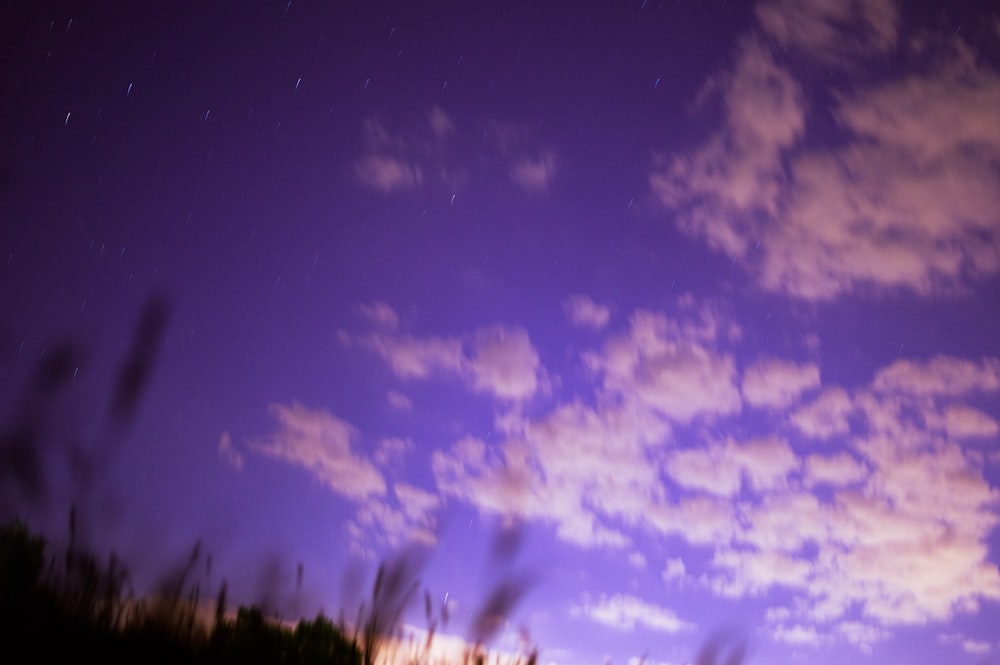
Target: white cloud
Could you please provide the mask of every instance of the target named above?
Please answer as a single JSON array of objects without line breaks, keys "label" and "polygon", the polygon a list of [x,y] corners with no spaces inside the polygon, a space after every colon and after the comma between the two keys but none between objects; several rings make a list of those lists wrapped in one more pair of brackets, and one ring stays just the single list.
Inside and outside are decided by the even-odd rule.
[{"label": "white cloud", "polygon": [[923,75],[913,74],[896,81],[851,95],[841,95],[837,114],[842,123],[860,136],[904,153],[925,166],[940,160],[949,160],[963,149],[976,148],[995,158],[1000,150],[1000,129],[996,121],[996,111],[1000,96],[1000,80],[995,72],[977,65],[975,55],[958,37],[944,44],[934,44],[932,48],[944,48],[943,64]]},{"label": "white cloud", "polygon": [[798,459],[788,444],[778,439],[770,438],[755,440],[745,443],[714,444],[707,447],[686,449],[670,453],[665,463],[665,469],[674,482],[681,486],[725,497],[731,497],[739,494],[744,476],[753,491],[765,491],[784,486],[787,476],[798,467]]},{"label": "white cloud", "polygon": [[439,503],[436,496],[406,485],[398,485],[393,488],[399,505],[384,498],[368,500],[361,505],[353,518],[347,526],[356,546],[364,542],[373,542],[394,549],[409,544],[417,544],[432,548],[438,541],[435,533],[436,521],[433,514]]},{"label": "white cloud", "polygon": [[870,651],[871,645],[886,640],[889,636],[889,632],[883,628],[856,621],[845,621],[837,624],[836,629],[837,633],[841,634],[848,642],[863,648],[867,646]]},{"label": "white cloud", "polygon": [[695,496],[681,498],[675,502],[657,501],[647,506],[642,516],[644,524],[663,534],[680,536],[692,544],[713,546],[717,544],[731,541],[740,529],[734,507],[728,499],[711,496]]},{"label": "white cloud", "polygon": [[387,193],[402,190],[413,189],[423,181],[423,175],[420,166],[389,155],[379,154],[371,154],[363,157],[355,163],[355,174],[361,183],[370,187]]},{"label": "white cloud", "polygon": [[557,168],[557,161],[553,152],[546,151],[535,157],[524,156],[517,159],[510,166],[510,176],[514,183],[529,191],[539,191],[547,189],[556,174]]},{"label": "white cloud", "polygon": [[741,401],[736,382],[735,364],[732,356],[718,353],[696,341],[700,336],[715,336],[715,330],[693,329],[676,320],[647,311],[638,311],[631,317],[629,334],[613,337],[604,347],[603,352],[586,354],[585,360],[592,371],[602,374],[604,390],[619,394],[626,399],[634,399],[679,422],[687,422],[698,416],[708,416],[729,414],[740,411]]},{"label": "white cloud", "polygon": [[741,444],[730,443],[726,448],[726,454],[740,465],[751,489],[757,492],[765,492],[784,488],[789,475],[799,468],[799,459],[786,441],[773,436],[754,439]]},{"label": "white cloud", "polygon": [[826,439],[848,433],[850,427],[849,418],[854,408],[852,401],[846,390],[839,387],[832,387],[825,390],[813,401],[795,410],[789,417],[792,424],[801,432],[807,436],[819,439]]},{"label": "white cloud", "polygon": [[800,87],[789,74],[777,65],[764,47],[753,39],[743,43],[734,73],[709,89],[721,91],[726,113],[725,127],[693,153],[659,161],[649,179],[653,192],[664,205],[677,211],[676,222],[684,232],[704,238],[708,244],[735,259],[744,259],[761,235],[758,219],[762,213],[777,213],[782,180],[780,154],[798,140],[804,131],[805,108]]},{"label": "white cloud", "polygon": [[[537,141],[527,129],[507,123],[491,122],[484,131],[460,127],[443,107],[434,105],[424,111],[419,120],[407,119],[404,123],[395,118],[391,123],[373,114],[362,121],[362,151],[352,164],[354,175],[360,183],[374,190],[388,194],[426,188],[437,188],[453,194],[474,182],[495,181],[500,173],[508,177],[511,183],[524,191],[539,192],[549,189],[558,172],[560,160],[555,150]],[[474,141],[479,158],[473,163],[469,163],[462,148]]]},{"label": "white cloud", "polygon": [[799,624],[788,626],[782,624],[769,629],[769,635],[774,641],[789,644],[798,645],[819,646],[823,641],[820,633],[815,627],[806,625]]},{"label": "white cloud", "polygon": [[386,394],[389,405],[398,410],[403,411],[408,411],[412,410],[412,400],[404,394],[390,389]]},{"label": "white cloud", "polygon": [[926,361],[900,360],[876,373],[872,388],[881,392],[893,392],[919,396],[960,396],[973,391],[995,391],[1000,389],[1000,359],[988,358],[978,362],[947,356],[937,356]]},{"label": "white cloud", "polygon": [[587,296],[579,294],[574,294],[565,299],[562,304],[564,312],[571,323],[575,326],[599,330],[605,327],[610,320],[611,312],[609,307],[597,303]]},{"label": "white cloud", "polygon": [[739,493],[742,481],[742,468],[737,462],[727,455],[725,447],[716,445],[709,448],[697,448],[681,450],[671,453],[665,464],[665,470],[675,483],[685,488],[698,490],[724,497],[732,497]]},{"label": "white cloud", "polygon": [[389,305],[381,301],[375,301],[371,303],[358,305],[358,309],[363,317],[376,326],[390,330],[396,330],[399,326],[399,317],[395,310]]},{"label": "white cloud", "polygon": [[945,408],[944,417],[944,427],[950,436],[956,438],[983,437],[996,437],[1000,430],[1000,426],[993,417],[977,409],[964,405],[951,404]]},{"label": "white cloud", "polygon": [[648,563],[645,555],[638,551],[629,552],[628,559],[629,564],[635,568],[640,569],[645,569]]},{"label": "white cloud", "polygon": [[278,419],[279,427],[267,440],[255,443],[254,447],[264,454],[304,467],[333,492],[354,500],[361,501],[372,495],[382,495],[386,493],[386,483],[378,469],[368,460],[352,451],[351,444],[357,436],[357,430],[350,424],[338,418],[325,409],[311,409],[294,402],[289,405],[271,404],[268,410]]},{"label": "white cloud", "polygon": [[434,135],[440,139],[445,139],[456,132],[454,124],[450,117],[441,106],[434,105],[428,112],[428,123]]},{"label": "white cloud", "polygon": [[841,486],[853,484],[864,480],[868,474],[867,468],[848,453],[839,453],[834,455],[821,455],[817,454],[809,455],[805,461],[805,481],[808,486],[822,485]]},{"label": "white cloud", "polygon": [[539,143],[531,131],[525,127],[510,123],[493,122],[485,134],[507,168],[507,172],[512,182],[526,191],[533,192],[544,191],[550,186],[558,171],[559,165],[559,158],[556,152],[550,147]]},{"label": "white cloud", "polygon": [[683,560],[679,558],[672,558],[667,560],[666,565],[662,573],[662,577],[664,581],[668,581],[676,579],[681,579],[685,578],[687,571]]},{"label": "white cloud", "polygon": [[896,45],[898,12],[893,0],[863,0],[856,2],[846,2],[835,0],[768,0],[757,5],[756,14],[759,21],[768,34],[785,46],[794,47],[824,62],[832,64],[847,64],[857,57],[886,52]]},{"label": "white cloud", "polygon": [[712,588],[718,593],[727,596],[755,595],[775,586],[784,586],[802,588],[808,586],[812,575],[810,563],[787,553],[770,550],[742,550],[721,548],[716,550],[712,560],[713,566],[725,571],[711,579]]},{"label": "white cloud", "polygon": [[776,408],[786,407],[795,402],[802,393],[820,387],[820,370],[815,364],[798,364],[778,359],[769,358],[759,360],[743,371],[742,392],[744,400],[752,406]]},{"label": "white cloud", "polygon": [[372,334],[355,338],[358,342],[383,358],[398,377],[406,379],[424,379],[436,372],[448,374],[461,374],[465,361],[461,340],[456,338],[431,337],[419,338],[406,335],[387,334],[378,332]]},{"label": "white cloud", "polygon": [[[734,361],[726,350],[740,341],[740,329],[719,311],[684,296],[672,315],[640,310],[632,314],[626,329],[608,333],[581,361],[592,372],[593,394],[526,414],[524,404],[509,404],[496,415],[494,435],[487,441],[469,436],[431,455],[437,496],[458,499],[484,513],[550,525],[557,538],[582,547],[620,548],[628,561],[643,536],[680,538],[712,558],[700,579],[704,587],[726,596],[758,595],[780,587],[789,595],[790,614],[772,619],[772,639],[805,643],[848,641],[868,650],[894,624],[944,621],[987,600],[1000,600],[1000,570],[989,559],[988,536],[1000,522],[1000,491],[983,478],[982,442],[968,438],[996,436],[994,419],[967,402],[1000,393],[1000,361],[991,357],[975,361],[943,356],[920,361],[902,360],[874,372],[869,386],[828,386],[812,401],[796,408],[805,391],[819,389],[818,369],[779,358],[761,360],[744,373],[742,398]],[[530,393],[531,375],[538,381],[541,362],[526,336],[494,326],[457,340],[457,358],[447,371],[467,382],[470,388],[496,395]],[[737,421],[743,400],[772,406],[756,420],[761,432],[737,439],[746,421]],[[629,602],[593,603],[607,621],[627,625]],[[405,510],[391,506],[368,522],[403,527]],[[668,561],[662,579],[691,579],[682,560]],[[815,439],[834,438],[839,442],[817,451]],[[383,343],[391,346],[400,334],[382,332]],[[534,368],[523,375],[509,372],[512,365]],[[781,375],[793,386],[773,388]]]},{"label": "white cloud", "polygon": [[464,363],[474,390],[489,393],[500,399],[509,400],[525,399],[534,395],[539,386],[540,359],[524,329],[499,326],[478,329],[474,335],[472,355]]},{"label": "white cloud", "polygon": [[[1000,127],[994,110],[1000,106],[1000,76],[977,58],[961,40],[927,41],[929,46],[911,57],[909,74],[854,91],[831,90],[832,108],[813,111],[832,114],[848,140],[827,148],[807,135],[801,86],[788,69],[777,64],[760,41],[745,41],[732,72],[706,89],[720,92],[726,112],[724,125],[691,154],[656,159],[649,184],[661,203],[675,213],[676,224],[745,267],[763,288],[809,300],[830,300],[848,292],[899,289],[922,294],[955,292],[976,278],[1000,272],[1000,175],[994,167],[1000,152]],[[758,12],[766,28],[820,54],[840,57],[829,48],[845,47],[859,55],[892,45],[895,21],[885,2],[837,3],[815,1],[807,3],[765,3]],[[831,31],[841,11],[848,7],[851,18],[869,29],[844,40]]]},{"label": "white cloud", "polygon": [[376,463],[383,466],[391,464],[400,464],[405,453],[413,449],[413,442],[409,439],[398,437],[391,437],[382,440],[379,444],[378,448],[373,456]]},{"label": "white cloud", "polygon": [[993,647],[990,641],[967,639],[962,642],[962,647],[965,652],[970,654],[979,655],[990,653]]},{"label": "white cloud", "polygon": [[577,402],[560,406],[542,419],[523,423],[521,431],[494,448],[472,438],[459,441],[450,451],[434,453],[433,466],[439,489],[446,493],[466,500],[485,512],[553,523],[560,538],[581,545],[625,546],[629,541],[610,521],[620,519],[632,522],[640,519],[647,502],[662,491],[656,467],[649,462],[648,451],[662,444],[669,428],[649,413],[635,408],[607,407],[595,411]]},{"label": "white cloud", "polygon": [[421,517],[430,513],[438,508],[441,504],[441,500],[438,495],[406,483],[395,483],[393,490],[404,512],[410,517]]},{"label": "white cloud", "polygon": [[234,446],[229,432],[221,432],[218,444],[218,452],[220,457],[236,471],[241,471],[244,463],[244,457]]},{"label": "white cloud", "polygon": [[582,604],[572,608],[571,615],[582,616],[620,631],[632,631],[639,625],[656,631],[671,634],[693,629],[693,624],[680,619],[673,610],[647,602],[635,596],[619,594],[610,597],[602,595],[599,600],[593,601],[588,597],[584,598]]},{"label": "white cloud", "polygon": [[[344,344],[358,344],[369,349],[384,359],[395,374],[404,379],[426,379],[435,374],[458,376],[474,391],[489,394],[500,400],[513,401],[531,398],[543,385],[544,372],[537,353],[523,328],[496,325],[479,328],[470,338],[430,336],[419,337],[398,333],[395,329],[399,318],[392,308],[381,302],[362,310],[382,329],[367,334],[353,335],[341,331],[340,338]],[[409,402],[396,393],[394,406],[401,408]]]}]

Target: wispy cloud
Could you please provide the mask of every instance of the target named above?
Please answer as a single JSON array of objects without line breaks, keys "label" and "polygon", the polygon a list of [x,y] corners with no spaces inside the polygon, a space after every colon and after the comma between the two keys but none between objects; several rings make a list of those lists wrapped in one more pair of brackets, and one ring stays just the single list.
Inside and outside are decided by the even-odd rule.
[{"label": "wispy cloud", "polygon": [[[560,159],[555,150],[539,142],[527,128],[508,123],[490,122],[485,129],[461,127],[443,107],[435,105],[420,112],[416,117],[387,119],[377,115],[366,117],[362,123],[362,151],[351,166],[358,182],[375,191],[391,194],[422,188],[442,188],[452,193],[464,189],[470,182],[504,177],[521,190],[538,193],[549,189],[559,170]],[[477,163],[470,163],[461,157],[461,148],[473,141],[484,158]]]},{"label": "wispy cloud", "polygon": [[461,378],[474,392],[484,393],[502,400],[515,401],[529,399],[545,386],[545,375],[537,352],[523,328],[499,325],[485,326],[464,337],[443,337],[437,336],[417,337],[397,332],[398,316],[392,308],[382,303],[365,308],[371,313],[368,318],[378,324],[377,329],[370,333],[353,335],[344,331],[339,334],[340,341],[347,344],[357,344],[372,351],[384,359],[395,374],[404,379],[426,379],[436,374]]},{"label": "wispy cloud", "polygon": [[412,400],[403,393],[394,390],[390,390],[386,392],[387,403],[395,409],[402,411],[411,411],[413,406]]},{"label": "wispy cloud", "polygon": [[395,502],[388,498],[370,499],[360,505],[354,517],[348,524],[348,532],[352,535],[355,547],[363,554],[368,554],[368,544],[396,549],[408,544],[417,544],[428,547],[437,544],[436,527],[437,523],[436,512],[442,503],[437,495],[408,484],[397,482],[392,487]]},{"label": "wispy cloud", "polygon": [[[731,71],[708,85],[705,97],[718,96],[725,110],[724,123],[690,154],[658,159],[649,177],[653,193],[674,215],[678,228],[702,239],[746,268],[763,288],[809,300],[829,300],[849,292],[900,289],[922,294],[954,292],[981,276],[1000,272],[1000,176],[994,167],[1000,148],[1000,124],[995,121],[1000,101],[1000,76],[976,58],[960,38],[924,39],[899,47],[896,37],[896,11],[892,3],[874,0],[860,3],[768,2],[758,6],[758,17],[766,32],[816,58],[843,63],[901,47],[909,70],[898,78],[883,78],[862,89],[829,89],[829,109],[808,109],[792,63],[780,63],[759,38],[745,39]],[[821,111],[832,115],[846,139],[828,146],[810,133],[805,118]]]},{"label": "wispy cloud", "polygon": [[[769,35],[780,43],[829,64],[849,65],[860,57],[884,53],[894,47],[897,41],[898,10],[893,0],[863,0],[859,2],[831,2],[827,0],[768,0],[757,5],[755,11],[760,24]],[[844,38],[847,25],[851,30],[851,38]]]},{"label": "wispy cloud", "polygon": [[574,326],[599,330],[603,328],[609,323],[611,315],[610,308],[597,303],[586,295],[575,294],[566,298],[562,304],[564,312],[569,320]]},{"label": "wispy cloud", "polygon": [[387,193],[400,190],[414,189],[423,181],[423,173],[420,166],[389,155],[371,154],[363,157],[355,163],[355,172],[360,182],[374,189]]},{"label": "wispy cloud", "polygon": [[638,311],[631,316],[629,332],[612,337],[601,352],[588,353],[584,359],[590,369],[601,376],[604,389],[629,401],[635,400],[677,421],[687,422],[698,416],[712,416],[737,413],[742,406],[735,363],[732,355],[718,352],[706,343],[715,340],[715,328],[697,329],[681,321],[648,311]]},{"label": "wispy cloud", "polygon": [[242,470],[244,462],[243,456],[233,445],[231,436],[229,432],[223,432],[220,436],[218,444],[218,448],[219,456],[236,471]]},{"label": "wispy cloud", "polygon": [[602,596],[595,601],[586,596],[579,605],[572,607],[571,615],[586,617],[596,622],[620,631],[631,631],[640,626],[656,631],[672,634],[692,629],[694,625],[683,620],[671,609],[653,604],[631,595],[618,594],[611,596]]},{"label": "wispy cloud", "polygon": [[820,387],[820,374],[818,366],[814,364],[800,364],[774,359],[761,359],[744,370],[741,388],[744,400],[752,406],[777,408],[786,407],[796,401],[802,392]]},{"label": "wispy cloud", "polygon": [[819,439],[828,439],[832,437],[847,434],[850,429],[849,417],[853,411],[854,406],[847,391],[838,386],[832,386],[824,391],[812,401],[805,404],[791,413],[789,417],[791,422],[799,431],[807,436]]},{"label": "wispy cloud", "polygon": [[513,162],[510,168],[510,176],[512,181],[528,191],[541,191],[547,189],[557,172],[557,163],[554,153],[546,151],[536,157],[519,157]]},{"label": "wispy cloud", "polygon": [[373,301],[375,302],[362,304],[358,306],[358,312],[370,322],[376,326],[391,330],[396,330],[399,326],[399,316],[392,307],[385,303],[380,301]]},{"label": "wispy cloud", "polygon": [[352,443],[358,436],[357,429],[324,409],[311,409],[295,402],[288,405],[272,404],[269,409],[278,422],[278,428],[269,438],[254,443],[253,447],[263,454],[304,467],[333,492],[354,500],[362,500],[373,495],[383,495],[386,491],[386,480],[372,463],[352,450]]}]

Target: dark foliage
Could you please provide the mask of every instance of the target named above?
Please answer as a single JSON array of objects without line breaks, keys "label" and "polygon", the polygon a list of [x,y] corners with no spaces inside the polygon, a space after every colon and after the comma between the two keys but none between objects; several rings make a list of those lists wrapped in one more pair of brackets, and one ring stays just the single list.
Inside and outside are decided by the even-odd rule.
[{"label": "dark foliage", "polygon": [[[55,663],[74,662],[175,664],[360,665],[362,652],[332,622],[321,615],[311,621],[303,620],[293,629],[267,617],[256,607],[239,607],[234,620],[226,617],[224,584],[220,589],[213,622],[199,617],[197,583],[189,582],[189,569],[174,577],[163,595],[139,601],[130,593],[128,571],[114,555],[103,566],[93,554],[68,545],[61,570],[57,571],[54,558],[46,565],[46,542],[18,521],[0,527],[0,641],[4,646],[6,663]],[[196,561],[200,554],[196,546],[191,558]]]}]

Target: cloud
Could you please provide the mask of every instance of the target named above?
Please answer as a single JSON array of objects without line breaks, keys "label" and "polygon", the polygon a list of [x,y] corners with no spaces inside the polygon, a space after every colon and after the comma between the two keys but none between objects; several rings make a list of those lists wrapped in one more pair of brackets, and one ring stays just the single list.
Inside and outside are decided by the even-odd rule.
[{"label": "cloud", "polygon": [[652,502],[646,506],[640,522],[654,531],[666,535],[680,536],[693,545],[710,546],[731,541],[739,530],[736,512],[729,499],[715,496],[686,496],[673,502],[661,501]]},{"label": "cloud", "polygon": [[838,486],[850,485],[864,480],[868,474],[868,469],[848,453],[840,453],[833,455],[824,455],[814,454],[807,457],[805,463],[805,482],[807,486],[825,485]]},{"label": "cloud", "polygon": [[[1000,600],[1000,570],[990,561],[987,538],[999,521],[1000,494],[959,444],[941,440],[939,433],[948,416],[939,416],[934,399],[952,400],[974,392],[1000,392],[992,377],[993,358],[976,362],[941,356],[922,363],[905,361],[876,372],[871,384],[852,395],[842,388],[831,387],[812,404],[798,411],[798,423],[809,436],[835,434],[849,441],[851,451],[804,455],[804,464],[789,444],[767,439],[751,454],[743,454],[745,444],[717,443],[667,453],[663,468],[680,487],[705,493],[698,504],[686,497],[673,504],[654,501],[646,510],[647,523],[654,529],[684,537],[689,543],[713,548],[712,568],[703,579],[710,589],[727,596],[756,595],[782,585],[797,597],[796,612],[783,618],[772,639],[845,639],[866,648],[886,635],[885,626],[949,620],[955,613],[975,608],[980,599]],[[758,473],[759,498],[742,495],[736,509],[726,506],[745,482],[751,482],[751,468]],[[969,405],[949,403],[961,421],[981,422]],[[854,624],[844,621],[851,607],[859,607],[865,622]],[[819,624],[839,620],[834,632],[826,635]],[[823,487],[818,495],[806,490]]]},{"label": "cloud", "polygon": [[545,151],[536,157],[518,157],[510,166],[510,176],[513,182],[523,188],[530,191],[541,191],[547,189],[556,174],[557,168],[557,162],[554,154],[550,151]]},{"label": "cloud", "polygon": [[645,555],[637,551],[629,552],[628,559],[629,564],[635,568],[640,569],[644,569],[647,567],[648,563]]},{"label": "cloud", "polygon": [[331,491],[356,501],[361,501],[373,495],[386,494],[386,482],[376,467],[368,460],[352,451],[351,444],[358,434],[354,427],[323,409],[311,409],[295,402],[288,405],[270,404],[269,411],[278,420],[279,428],[268,439],[255,443],[254,448],[264,454],[303,467],[309,471]]},{"label": "cloud", "polygon": [[792,424],[801,432],[807,436],[819,439],[826,439],[848,433],[850,428],[849,418],[854,408],[851,398],[844,388],[834,386],[823,391],[817,398],[792,412],[789,418]]},{"label": "cloud", "polygon": [[593,372],[602,375],[604,389],[629,400],[633,399],[679,422],[687,422],[696,417],[737,413],[741,407],[740,395],[736,385],[736,369],[732,355],[718,353],[701,343],[716,339],[715,327],[698,327],[660,314],[639,310],[631,317],[629,333],[612,337],[600,353],[588,353],[584,360]]},{"label": "cloud", "polygon": [[434,105],[428,112],[428,123],[433,134],[440,139],[444,139],[456,133],[454,124],[450,117],[441,106]]},{"label": "cloud", "polygon": [[[979,278],[1000,273],[1000,174],[995,167],[1000,151],[1000,130],[994,110],[1000,105],[1000,76],[973,55],[967,44],[956,38],[928,41],[908,58],[908,73],[854,90],[830,89],[831,107],[810,111],[829,113],[845,137],[830,147],[806,132],[806,108],[800,84],[788,67],[779,64],[758,40],[746,39],[731,73],[713,80],[705,90],[719,93],[725,110],[723,125],[690,154],[656,158],[650,176],[651,189],[682,231],[701,239],[745,268],[764,289],[812,301],[827,301],[852,292],[904,290],[923,295],[957,292]],[[836,7],[854,7],[851,19],[869,27],[873,42],[837,39],[823,31],[839,20],[835,3],[764,3],[759,10],[766,29],[791,34],[792,25],[807,25],[794,37],[820,46],[814,53],[828,53],[827,44],[852,44],[858,55],[892,45],[891,19],[880,3],[836,3]]]},{"label": "cloud", "polygon": [[481,440],[465,438],[448,450],[434,453],[432,465],[439,490],[477,506],[482,512],[553,523],[560,538],[579,545],[623,547],[630,542],[613,524],[616,520],[636,521],[650,498],[662,492],[657,470],[649,461],[648,452],[662,444],[669,428],[651,414],[636,407],[610,406],[595,410],[576,402],[560,406],[539,420],[525,422],[499,446],[488,446]]},{"label": "cloud", "polygon": [[798,458],[786,442],[772,438],[755,440],[740,444],[731,441],[725,444],[715,444],[702,448],[690,448],[670,453],[664,466],[667,473],[679,486],[725,497],[732,497],[738,495],[745,477],[750,488],[757,492],[770,490],[784,485],[788,475],[798,467]]},{"label": "cloud", "polygon": [[425,379],[435,373],[460,374],[464,363],[464,356],[461,339],[436,337],[417,338],[405,335],[389,335],[381,333],[374,334],[356,338],[360,343],[382,357],[398,377],[406,379]]},{"label": "cloud", "polygon": [[679,558],[672,558],[667,560],[666,565],[662,573],[662,577],[664,581],[669,581],[675,579],[683,579],[686,575],[686,567],[683,560]]},{"label": "cloud", "polygon": [[375,301],[371,303],[358,305],[358,309],[362,316],[375,326],[384,328],[390,330],[396,330],[399,326],[399,316],[391,306],[381,301]]},{"label": "cloud", "polygon": [[234,446],[229,432],[222,432],[219,439],[218,446],[219,456],[236,471],[242,470],[244,462],[243,456]]},{"label": "cloud", "polygon": [[574,606],[571,610],[572,616],[582,616],[620,631],[629,632],[640,626],[664,633],[672,634],[693,629],[693,624],[680,619],[673,610],[644,601],[636,596],[618,594],[609,597],[602,595],[595,603],[586,596],[580,605]]},{"label": "cloud", "polygon": [[495,325],[477,330],[474,336],[472,355],[465,360],[465,372],[469,377],[474,390],[491,394],[503,400],[518,400],[532,397],[539,386],[540,359],[525,330],[518,328],[511,328]]},{"label": "cloud", "polygon": [[781,155],[801,138],[805,130],[805,104],[801,88],[791,75],[779,66],[759,41],[744,40],[733,74],[720,81],[714,81],[706,90],[721,93],[725,110],[725,126],[694,153],[658,159],[650,176],[652,191],[664,206],[677,211],[676,222],[683,231],[706,240],[709,245],[736,260],[744,260],[762,235],[761,218],[778,213],[783,181]]},{"label": "cloud", "polygon": [[585,295],[575,294],[566,298],[562,303],[563,310],[568,319],[574,326],[599,330],[604,328],[610,320],[611,312],[609,307],[597,303]]},{"label": "cloud", "polygon": [[742,469],[738,463],[727,455],[725,446],[714,446],[706,449],[687,449],[672,453],[665,464],[665,470],[675,483],[685,488],[698,490],[724,497],[732,497],[739,493],[742,481]]},{"label": "cloud", "polygon": [[979,655],[990,653],[992,650],[992,644],[984,640],[975,640],[970,639],[962,641],[962,647],[965,652],[970,654]]},{"label": "cloud", "polygon": [[973,391],[995,391],[1000,389],[1000,359],[988,358],[978,362],[946,356],[937,356],[926,361],[900,360],[877,372],[872,387],[877,391],[929,397],[942,396],[960,396]]},{"label": "cloud", "polygon": [[433,512],[438,506],[438,502],[418,501],[412,503],[413,495],[397,486],[395,490],[400,504],[396,505],[385,499],[368,500],[359,507],[355,516],[348,524],[348,530],[354,546],[360,553],[368,555],[373,553],[362,543],[372,543],[395,550],[406,545],[415,544],[431,548],[437,543],[436,522]]},{"label": "cloud", "polygon": [[815,627],[798,624],[787,626],[782,624],[769,629],[769,635],[774,641],[787,644],[798,645],[818,646],[823,642],[821,634]]},{"label": "cloud", "polygon": [[[540,391],[541,359],[523,330],[496,326],[459,338],[415,338],[385,328],[351,339],[393,357],[402,349],[453,348],[449,361],[396,363],[451,375],[511,406],[496,413],[491,437],[465,436],[430,455],[436,493],[414,487],[406,503],[433,505],[446,499],[464,502],[484,514],[547,525],[559,539],[584,548],[617,548],[625,561],[648,538],[678,538],[693,551],[667,563],[662,578],[693,581],[724,597],[757,596],[780,588],[788,598],[786,613],[772,620],[771,639],[806,644],[850,642],[865,651],[896,625],[945,621],[986,601],[1000,600],[1000,570],[990,559],[989,536],[1000,521],[1000,492],[984,477],[983,442],[997,436],[996,421],[973,403],[1000,393],[1000,359],[966,359],[949,356],[895,361],[873,372],[869,382],[847,388],[831,384],[803,405],[802,396],[820,388],[818,367],[776,357],[757,359],[739,377],[731,351],[741,345],[741,330],[716,302],[711,306],[684,295],[668,313],[637,309],[620,329],[602,329],[600,341],[577,358],[591,379],[590,393],[549,404],[535,402],[530,410],[505,398]],[[388,506],[370,510],[369,524],[397,528],[431,509],[427,506],[409,515],[392,501],[398,491],[376,498]],[[616,625],[627,626],[634,601],[603,599],[578,606]],[[708,558],[697,578],[687,571],[688,561],[700,554]],[[750,419],[741,418],[743,402],[767,407]]]},{"label": "cloud", "polygon": [[354,161],[353,171],[361,184],[383,193],[393,193],[420,188],[428,184],[443,185],[453,189],[468,178],[461,169],[452,165],[453,160],[449,156],[449,145],[456,132],[453,122],[444,109],[434,105],[426,113],[422,121],[408,131],[397,131],[388,127],[383,119],[373,115],[365,118],[362,124],[363,154]]},{"label": "cloud", "polygon": [[844,621],[836,625],[836,632],[841,635],[850,643],[861,647],[863,652],[870,653],[872,644],[886,640],[889,636],[889,632],[882,628],[856,621]]},{"label": "cloud", "polygon": [[977,640],[969,638],[961,633],[955,632],[951,633],[938,634],[938,641],[947,644],[958,644],[967,653],[975,655],[983,655],[989,653],[993,650],[993,644],[984,640]]},{"label": "cloud", "polygon": [[[393,309],[382,302],[367,308],[373,313],[368,317],[382,328],[367,334],[354,335],[342,331],[339,336],[344,344],[359,344],[383,358],[398,377],[405,379],[427,379],[436,374],[461,378],[473,391],[488,394],[502,401],[515,401],[529,399],[544,387],[544,372],[537,352],[523,328],[495,325],[478,328],[470,337],[416,337],[396,332],[394,324],[399,320]],[[397,405],[403,403],[396,397]]]},{"label": "cloud", "polygon": [[379,154],[371,154],[363,157],[355,163],[355,173],[358,179],[362,184],[386,193],[402,190],[412,189],[418,186],[423,180],[423,174],[419,165],[409,163],[401,159],[387,155]]},{"label": "cloud", "polygon": [[820,387],[820,374],[818,366],[814,364],[798,364],[776,359],[761,359],[745,369],[743,374],[742,389],[743,399],[750,405],[759,407],[782,408],[792,404],[803,392]]},{"label": "cloud", "polygon": [[834,0],[768,0],[757,5],[755,12],[758,20],[768,34],[786,47],[791,47],[828,64],[848,64],[860,57],[887,52],[895,46],[897,39],[898,10],[892,0],[862,0],[855,2],[838,2]]},{"label": "cloud", "polygon": [[[484,129],[461,128],[443,107],[434,104],[416,118],[387,120],[372,114],[362,120],[361,153],[353,162],[352,170],[359,183],[371,189],[388,195],[420,189],[441,188],[453,194],[474,182],[494,182],[499,175],[508,177],[521,191],[542,192],[550,187],[558,172],[560,160],[555,150],[537,141],[528,129],[508,123],[492,122]],[[465,156],[473,144],[479,159],[470,164]]]},{"label": "cloud", "polygon": [[514,184],[527,191],[534,192],[544,191],[550,186],[558,171],[559,157],[553,149],[539,142],[532,131],[523,126],[507,122],[492,122],[482,136],[488,138],[488,145],[492,146],[507,169],[507,173]]},{"label": "cloud", "polygon": [[996,420],[987,414],[977,409],[964,405],[951,404],[945,408],[944,417],[944,426],[949,436],[956,438],[980,437],[985,438],[996,437],[1000,430],[1000,426]]},{"label": "cloud", "polygon": [[412,410],[412,400],[404,394],[390,389],[385,395],[390,406],[399,411],[408,411]]},{"label": "cloud", "polygon": [[401,463],[404,455],[409,451],[413,449],[413,443],[409,438],[391,437],[382,440],[379,445],[373,457],[375,462],[382,466]]}]

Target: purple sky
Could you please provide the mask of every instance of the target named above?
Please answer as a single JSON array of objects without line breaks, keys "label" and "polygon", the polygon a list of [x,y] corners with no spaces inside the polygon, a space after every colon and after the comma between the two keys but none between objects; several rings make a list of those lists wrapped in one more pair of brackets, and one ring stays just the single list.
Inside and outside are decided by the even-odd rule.
[{"label": "purple sky", "polygon": [[[889,0],[544,2],[235,2],[87,3],[11,0],[0,8],[0,414],[9,434],[35,405],[24,384],[65,339],[75,344],[70,385],[49,399],[38,447],[46,490],[31,494],[3,455],[2,518],[18,513],[58,539],[75,499],[95,546],[119,550],[147,584],[201,538],[213,556],[212,580],[228,579],[238,600],[267,598],[291,612],[354,610],[381,558],[413,540],[433,550],[421,579],[438,603],[447,597],[458,636],[498,578],[533,581],[495,645],[514,649],[522,626],[541,647],[543,664],[685,663],[713,630],[728,628],[750,639],[752,665],[869,663],[1000,663],[1000,149],[1000,12],[990,0],[900,3]],[[127,430],[108,427],[108,403],[144,302],[155,292],[169,298],[170,317],[147,389]],[[67,451],[71,443],[89,450],[100,471],[84,484]],[[515,524],[520,547],[504,561],[491,558],[494,537]],[[304,589],[295,595],[295,563],[304,565]]]}]

